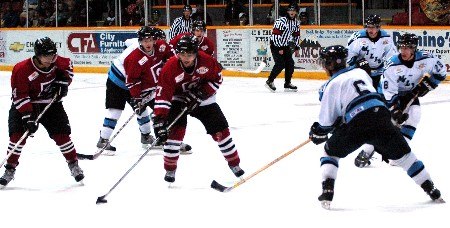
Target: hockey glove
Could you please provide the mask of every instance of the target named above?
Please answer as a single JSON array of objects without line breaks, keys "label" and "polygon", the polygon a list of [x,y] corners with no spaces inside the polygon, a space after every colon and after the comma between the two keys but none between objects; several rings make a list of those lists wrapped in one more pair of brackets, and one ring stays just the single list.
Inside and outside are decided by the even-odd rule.
[{"label": "hockey glove", "polygon": [[391,113],[392,120],[397,124],[399,125],[405,122],[409,117],[408,113],[405,111],[416,98],[414,94],[412,93],[408,93],[404,95],[399,97],[398,99],[390,109]]},{"label": "hockey glove", "polygon": [[318,122],[314,122],[312,126],[311,127],[309,134],[309,137],[313,143],[317,145],[327,141],[328,139],[328,133],[334,128],[327,129],[321,126]]},{"label": "hockey glove", "polygon": [[57,96],[56,100],[58,101],[62,99],[63,97],[67,96],[68,92],[68,82],[66,81],[59,80],[57,81],[52,82],[51,87],[51,92],[52,94]]},{"label": "hockey glove", "polygon": [[146,105],[142,102],[142,98],[131,98],[129,102],[134,111],[137,115],[141,115],[146,109]]},{"label": "hockey glove", "polygon": [[361,59],[356,62],[356,66],[354,67],[362,69],[367,72],[367,73],[370,77],[371,73],[371,69],[369,65],[368,61],[363,58],[364,59]]},{"label": "hockey glove", "polygon": [[191,112],[198,107],[203,100],[204,100],[205,96],[203,93],[197,90],[195,91],[189,91],[185,93],[185,97],[186,107],[188,108],[188,112]]},{"label": "hockey glove", "polygon": [[166,141],[168,137],[168,130],[167,128],[168,124],[166,120],[156,117],[154,120],[154,125],[153,123],[154,131],[155,135],[161,144],[162,143]]},{"label": "hockey glove", "polygon": [[426,95],[429,91],[433,90],[438,86],[432,82],[431,81],[429,77],[425,76],[417,86],[413,89],[414,93],[415,93],[420,97],[422,97]]},{"label": "hockey glove", "polygon": [[30,134],[32,134],[36,132],[38,128],[38,124],[36,121],[36,119],[32,113],[27,113],[22,116],[22,122],[24,129],[28,130]]}]

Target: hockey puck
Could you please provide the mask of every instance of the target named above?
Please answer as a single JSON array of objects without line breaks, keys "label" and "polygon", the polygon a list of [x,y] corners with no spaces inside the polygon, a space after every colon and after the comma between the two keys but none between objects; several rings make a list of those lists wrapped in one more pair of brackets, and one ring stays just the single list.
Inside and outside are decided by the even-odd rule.
[{"label": "hockey puck", "polygon": [[107,203],[107,200],[103,197],[105,196],[100,196],[102,197],[98,197],[96,202],[97,206],[99,204]]}]

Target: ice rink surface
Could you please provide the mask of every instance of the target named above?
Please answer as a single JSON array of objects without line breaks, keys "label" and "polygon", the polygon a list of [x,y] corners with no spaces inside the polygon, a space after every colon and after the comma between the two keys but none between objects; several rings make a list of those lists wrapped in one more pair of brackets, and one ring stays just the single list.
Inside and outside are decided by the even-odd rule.
[{"label": "ice rink surface", "polygon": [[[112,144],[118,148],[117,156],[102,156],[93,161],[79,161],[86,177],[83,186],[75,182],[58,148],[42,127],[27,143],[23,150],[14,180],[4,189],[0,191],[0,227],[64,227],[68,228],[95,227],[175,227],[179,228],[264,227],[284,228],[291,227],[448,227],[449,204],[436,204],[399,168],[383,163],[378,155],[370,168],[359,169],[353,165],[355,152],[340,161],[334,199],[330,211],[322,209],[317,199],[321,191],[320,158],[323,152],[323,144],[319,146],[310,143],[230,192],[222,194],[208,187],[213,179],[229,187],[238,181],[229,169],[215,142],[207,134],[198,120],[189,117],[185,141],[193,146],[193,154],[180,156],[175,183],[169,188],[164,179],[163,158],[160,150],[152,150],[111,194],[107,195],[108,204],[95,205],[97,197],[105,194],[136,161],[144,151],[141,147],[137,122],[133,120],[117,137]],[[264,87],[265,78],[226,78],[217,96],[218,102],[226,116],[241,159],[241,166],[249,175],[306,140],[311,124],[317,120],[319,110],[318,89],[325,81],[303,80],[292,80],[300,88],[298,93],[270,92]],[[411,145],[418,158],[422,160],[445,199],[450,202],[449,160],[448,137],[449,122],[450,84],[443,84],[422,99],[422,119]],[[72,138],[78,153],[91,154],[95,153],[100,128],[103,122],[106,74],[85,74],[77,73],[64,102],[72,127]],[[0,135],[1,161],[5,156],[9,140],[7,122],[10,104],[10,72],[0,72]],[[133,112],[127,107],[117,125],[117,130]],[[282,89],[284,79],[280,78],[275,81],[278,90]],[[2,166],[0,176],[5,171]]]}]

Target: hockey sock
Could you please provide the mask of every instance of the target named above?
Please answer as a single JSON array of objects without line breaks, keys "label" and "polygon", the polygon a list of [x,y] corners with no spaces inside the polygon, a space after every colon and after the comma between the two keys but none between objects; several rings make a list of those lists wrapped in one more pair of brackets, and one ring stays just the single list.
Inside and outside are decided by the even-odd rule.
[{"label": "hockey sock", "polygon": [[235,166],[239,165],[240,161],[239,155],[232,138],[230,134],[230,132],[228,128],[225,129],[212,135],[211,135],[214,141],[216,141],[222,154],[227,161],[229,166]]}]

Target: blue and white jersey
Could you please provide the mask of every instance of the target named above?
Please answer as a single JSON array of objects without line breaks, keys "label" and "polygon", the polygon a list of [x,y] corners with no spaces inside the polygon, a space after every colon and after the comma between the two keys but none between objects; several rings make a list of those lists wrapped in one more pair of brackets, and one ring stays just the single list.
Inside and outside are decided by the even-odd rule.
[{"label": "blue and white jersey", "polygon": [[320,96],[321,106],[319,116],[319,124],[325,128],[333,126],[338,118],[342,118],[345,123],[349,122],[356,116],[362,112],[373,107],[380,106],[385,106],[380,95],[376,91],[372,85],[372,81],[369,75],[363,70],[359,68],[349,67],[336,72],[320,89]]},{"label": "blue and white jersey", "polygon": [[348,54],[347,63],[351,66],[355,65],[357,61],[364,58],[368,61],[369,65],[372,70],[371,75],[373,77],[381,75],[383,70],[384,62],[397,53],[397,49],[393,42],[392,38],[386,31],[382,30],[379,31],[380,38],[374,42],[370,39],[365,29],[360,31],[353,33],[351,37],[349,38],[347,46],[348,50]]},{"label": "blue and white jersey", "polygon": [[393,100],[397,96],[405,93],[415,88],[425,74],[430,77],[431,82],[437,85],[446,78],[446,68],[444,63],[440,59],[433,56],[432,54],[425,51],[415,51],[414,62],[411,68],[407,66],[400,60],[399,55],[392,56],[386,63],[385,70],[381,79],[381,83],[382,87],[381,90],[385,98],[388,102]]}]

